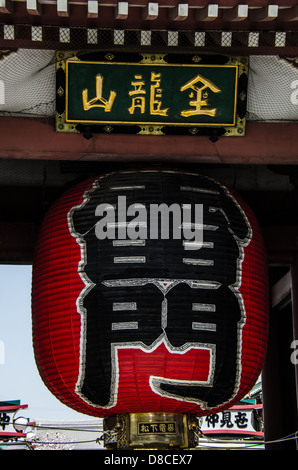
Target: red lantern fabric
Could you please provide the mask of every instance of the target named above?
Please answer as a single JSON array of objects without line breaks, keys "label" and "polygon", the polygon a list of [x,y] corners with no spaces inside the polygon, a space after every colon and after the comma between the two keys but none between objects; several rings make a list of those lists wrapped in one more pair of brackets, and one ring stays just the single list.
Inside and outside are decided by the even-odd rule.
[{"label": "red lantern fabric", "polygon": [[[118,413],[151,412],[193,413],[200,416],[226,409],[238,402],[252,388],[262,369],[266,351],[268,319],[267,266],[261,231],[251,210],[234,191],[204,176],[177,171],[120,171],[87,180],[66,192],[49,210],[42,224],[37,244],[33,269],[32,296],[33,341],[36,361],[42,379],[51,392],[66,405],[84,414],[103,417]],[[181,239],[100,239],[96,234],[100,217],[96,215],[100,204],[108,204],[109,210],[119,203],[119,195],[124,196],[128,206],[147,208],[151,204],[203,205],[203,241],[198,250],[187,251]]]}]

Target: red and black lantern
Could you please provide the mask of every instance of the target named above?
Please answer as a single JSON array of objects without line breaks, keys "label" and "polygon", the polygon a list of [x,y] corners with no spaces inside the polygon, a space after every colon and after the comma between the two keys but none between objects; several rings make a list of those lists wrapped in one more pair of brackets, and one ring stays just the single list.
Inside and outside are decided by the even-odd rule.
[{"label": "red and black lantern", "polygon": [[204,415],[228,408],[239,401],[253,386],[262,369],[266,349],[268,313],[266,258],[261,233],[254,214],[236,193],[206,176],[179,171],[143,170],[139,171],[118,171],[88,180],[71,189],[51,207],[42,225],[37,245],[33,271],[32,307],[35,357],[40,373],[49,390],[65,404],[84,414],[101,417],[124,413],[172,412]]}]

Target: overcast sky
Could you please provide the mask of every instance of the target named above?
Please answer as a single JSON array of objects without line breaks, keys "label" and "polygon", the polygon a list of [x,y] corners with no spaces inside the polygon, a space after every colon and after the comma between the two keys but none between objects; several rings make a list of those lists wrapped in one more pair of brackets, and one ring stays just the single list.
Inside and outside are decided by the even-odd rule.
[{"label": "overcast sky", "polygon": [[89,416],[77,412],[62,404],[56,397],[52,395],[44,384],[39,375],[35,362],[32,345],[31,306],[31,280],[32,266],[20,266],[0,265],[0,316],[1,320],[0,337],[0,401],[13,400],[21,400],[21,404],[27,404],[29,409],[18,412],[18,415],[22,415],[31,420],[45,419],[50,420],[89,420]]}]

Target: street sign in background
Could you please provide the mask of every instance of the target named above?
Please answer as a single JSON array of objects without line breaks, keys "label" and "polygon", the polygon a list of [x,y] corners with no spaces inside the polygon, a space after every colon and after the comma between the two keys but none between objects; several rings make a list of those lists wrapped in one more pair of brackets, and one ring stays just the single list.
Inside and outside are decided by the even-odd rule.
[{"label": "street sign in background", "polygon": [[26,409],[29,405],[21,405],[19,400],[10,401],[0,402],[0,441],[5,440],[11,439],[15,439],[19,437],[26,437],[26,433],[24,433],[29,422],[27,418],[20,417],[16,418],[15,415],[19,410]]},{"label": "street sign in background", "polygon": [[234,406],[227,410],[203,417],[200,420],[200,428],[205,435],[212,434],[225,434],[260,437],[263,438],[263,432],[261,419],[262,405],[242,405]]}]

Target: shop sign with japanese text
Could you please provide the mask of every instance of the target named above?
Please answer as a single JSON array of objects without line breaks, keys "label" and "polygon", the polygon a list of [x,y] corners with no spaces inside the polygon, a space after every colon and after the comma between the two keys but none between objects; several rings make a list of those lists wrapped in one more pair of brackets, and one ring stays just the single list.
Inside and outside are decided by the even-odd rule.
[{"label": "shop sign with japanese text", "polygon": [[201,419],[201,425],[200,425],[202,432],[206,434],[211,433],[223,433],[256,435],[260,433],[261,429],[260,422],[257,417],[256,410],[246,409],[232,409],[207,416]]},{"label": "shop sign with japanese text", "polygon": [[232,63],[222,65],[180,64],[131,62],[125,63],[81,60],[76,57],[65,61],[65,91],[65,111],[64,115],[66,124],[129,125],[178,126],[233,127],[237,126],[237,109],[239,65]]},{"label": "shop sign with japanese text", "polygon": [[0,406],[0,440],[8,436],[11,437],[18,436],[20,432],[16,426],[15,421],[15,415],[19,408],[8,410],[6,406],[4,409]]}]

